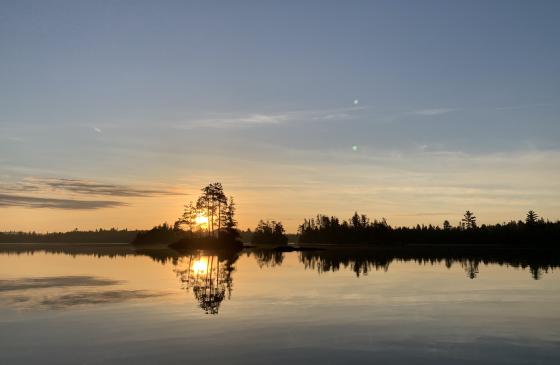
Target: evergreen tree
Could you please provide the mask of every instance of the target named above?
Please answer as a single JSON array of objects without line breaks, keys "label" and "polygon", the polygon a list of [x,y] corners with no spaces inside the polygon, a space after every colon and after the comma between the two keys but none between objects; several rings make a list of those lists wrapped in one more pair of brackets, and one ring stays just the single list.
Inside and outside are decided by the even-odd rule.
[{"label": "evergreen tree", "polygon": [[468,210],[467,210],[464,215],[463,220],[462,218],[463,227],[466,229],[472,229],[476,228],[476,218],[473,213]]},{"label": "evergreen tree", "polygon": [[530,226],[537,224],[538,218],[538,216],[535,211],[531,210],[527,212],[525,223]]}]

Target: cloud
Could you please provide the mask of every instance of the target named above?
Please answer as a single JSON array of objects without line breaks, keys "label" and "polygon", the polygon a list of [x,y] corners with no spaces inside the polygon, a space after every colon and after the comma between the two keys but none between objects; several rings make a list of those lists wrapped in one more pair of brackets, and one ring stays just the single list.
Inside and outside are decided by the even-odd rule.
[{"label": "cloud", "polygon": [[56,178],[27,178],[18,184],[2,186],[2,190],[13,192],[33,192],[49,190],[65,191],[76,194],[113,196],[126,197],[144,197],[162,195],[175,195],[178,193],[168,190],[142,188],[138,188],[125,185],[102,183],[88,180],[78,179]]},{"label": "cloud", "polygon": [[93,130],[97,133],[102,133],[102,130],[101,129],[97,127],[93,127]]},{"label": "cloud", "polygon": [[315,120],[346,120],[351,119],[355,116],[349,113],[344,113],[340,112],[338,113],[334,113],[326,114],[313,117],[312,119]]},{"label": "cloud", "polygon": [[[11,207],[44,208],[74,210],[89,210],[127,206],[125,202],[110,200],[84,200],[74,197],[77,195],[123,197],[148,197],[179,194],[170,190],[161,189],[141,188],[124,185],[101,183],[87,180],[59,178],[33,178],[29,177],[17,183],[0,185],[0,207]],[[53,193],[60,196],[51,197]]]},{"label": "cloud", "polygon": [[284,122],[290,120],[289,115],[284,115],[280,114],[276,115],[256,114],[247,116],[234,119],[226,120],[225,123],[232,123],[255,124],[276,124]]},{"label": "cloud", "polygon": [[46,198],[25,196],[6,194],[0,194],[0,207],[14,207],[37,208],[63,209],[68,210],[91,210],[105,208],[111,208],[128,205],[126,203],[115,201],[91,200],[78,200],[68,199]]},{"label": "cloud", "polygon": [[195,128],[199,127],[220,128],[224,128],[247,125],[271,125],[283,123],[289,121],[291,117],[285,114],[249,114],[240,116],[217,118],[202,119],[180,126],[183,128]]},{"label": "cloud", "polygon": [[414,111],[409,114],[412,114],[422,116],[433,116],[445,114],[452,112],[457,110],[458,109],[448,108],[436,108],[432,109],[427,109]]},{"label": "cloud", "polygon": [[234,116],[215,117],[188,122],[177,127],[182,129],[186,129],[202,127],[219,128],[238,127],[236,126],[275,125],[299,121],[315,121],[326,120],[351,119],[354,113],[364,110],[366,107],[352,106],[354,107],[336,108],[317,110],[303,110],[289,111],[281,113],[256,113]]}]

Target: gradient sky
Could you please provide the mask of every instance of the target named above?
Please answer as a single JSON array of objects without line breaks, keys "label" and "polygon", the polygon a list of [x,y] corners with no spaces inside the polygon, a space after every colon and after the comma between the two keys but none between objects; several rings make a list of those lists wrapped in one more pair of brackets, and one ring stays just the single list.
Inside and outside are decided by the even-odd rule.
[{"label": "gradient sky", "polygon": [[304,218],[320,213],[349,217],[355,210],[387,219],[391,225],[440,224],[446,218],[455,224],[466,209],[474,211],[480,222],[491,223],[523,218],[529,208],[553,220],[560,218],[560,1],[45,1],[1,1],[0,6],[0,230],[57,230],[109,227],[147,228],[179,216],[184,202],[196,198],[197,190],[208,182],[219,181],[238,201],[240,227],[254,227],[259,218],[280,220],[293,232]]}]

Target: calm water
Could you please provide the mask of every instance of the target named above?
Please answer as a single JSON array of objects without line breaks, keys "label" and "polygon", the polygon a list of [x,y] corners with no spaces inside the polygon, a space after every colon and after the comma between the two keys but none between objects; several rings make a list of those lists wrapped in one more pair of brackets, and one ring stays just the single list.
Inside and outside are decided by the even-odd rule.
[{"label": "calm water", "polygon": [[359,360],[398,363],[451,363],[560,364],[560,273],[554,264],[525,262],[521,260],[488,259],[388,257],[374,253],[335,251],[281,254],[263,250],[231,255],[214,255],[203,252],[182,256],[165,252],[134,252],[128,247],[81,249],[21,249],[12,247],[0,251],[0,363],[194,363],[199,360],[205,363],[346,363]]}]

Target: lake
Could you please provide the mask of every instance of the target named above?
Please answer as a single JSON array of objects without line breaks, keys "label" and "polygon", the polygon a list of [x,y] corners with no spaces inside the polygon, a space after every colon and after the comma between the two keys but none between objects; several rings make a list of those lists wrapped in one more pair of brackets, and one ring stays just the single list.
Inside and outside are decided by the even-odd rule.
[{"label": "lake", "polygon": [[277,252],[266,249],[250,249],[238,254],[201,251],[181,254],[159,250],[137,251],[127,245],[22,245],[0,245],[0,363],[195,363],[262,364],[279,363],[348,363],[355,361],[390,363],[440,364],[461,363],[560,364],[560,275],[558,261],[540,257],[529,259],[503,256],[404,255],[361,249],[336,249],[313,252]]}]

